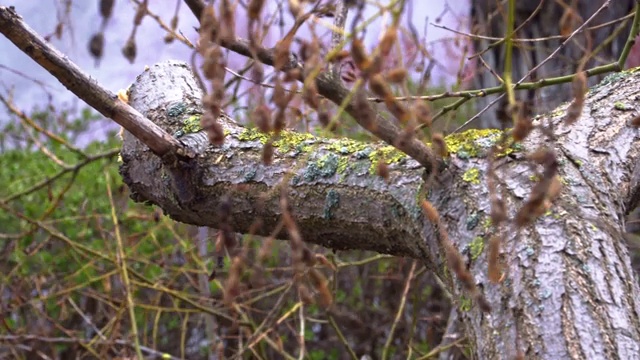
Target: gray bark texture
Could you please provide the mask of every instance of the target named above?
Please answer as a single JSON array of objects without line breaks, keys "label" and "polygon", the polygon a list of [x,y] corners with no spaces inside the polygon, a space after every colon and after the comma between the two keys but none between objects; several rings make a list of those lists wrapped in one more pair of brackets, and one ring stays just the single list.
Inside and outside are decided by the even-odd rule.
[{"label": "gray bark texture", "polygon": [[[612,24],[578,34],[549,61],[524,81],[529,82],[574,73],[578,70],[582,58],[596,48],[603,46],[597,54],[584,64],[584,70],[617,61],[629,34],[632,18],[622,22],[613,22],[630,13],[635,5],[636,0],[613,0],[608,7],[603,10],[589,23],[589,28],[611,22]],[[513,53],[513,81],[518,81],[559,47],[565,39],[561,37],[560,21],[566,6],[575,6],[573,1],[540,0],[516,1],[515,28],[519,29],[515,34],[515,39],[546,39],[533,42],[515,43]],[[507,11],[507,1],[492,0],[473,0],[471,6],[472,33],[479,35],[497,38],[502,38],[505,34]],[[531,102],[536,113],[543,113],[551,110],[562,102],[570,100],[573,96],[571,83],[541,88],[537,91],[524,90],[516,92],[517,98]],[[486,65],[503,77],[505,62],[505,43],[491,47],[495,41],[483,39],[475,39],[473,43],[475,53],[489,49],[481,55]],[[576,17],[571,31],[588,19],[601,7],[605,0],[579,0],[575,3]],[[480,89],[500,85],[498,78],[476,59],[476,73],[473,78],[473,88]],[[480,117],[479,128],[500,128],[501,124],[495,113],[501,106],[499,102]],[[493,95],[476,99],[476,108],[479,112],[498,96]],[[587,80],[590,86],[600,82],[604,76],[595,76]]]},{"label": "gray bark texture", "polygon": [[[439,276],[456,301],[459,321],[469,340],[476,359],[512,359],[520,352],[528,359],[640,359],[640,294],[623,237],[625,211],[640,199],[639,130],[628,125],[630,120],[639,114],[640,72],[614,74],[589,91],[582,116],[574,126],[562,124],[566,104],[535,122],[554,126],[556,136],[553,141],[536,130],[517,151],[498,159],[499,188],[513,213],[527,199],[535,177],[525,153],[546,145],[557,153],[564,188],[550,211],[528,227],[518,230],[512,227],[502,245],[501,258],[505,271],[503,282],[492,284],[487,278],[487,255],[483,245],[494,231],[489,223],[490,203],[485,179],[487,150],[500,134],[472,131],[458,136],[467,140],[463,148],[450,141],[451,156],[432,187],[424,190],[423,171],[416,161],[401,156],[391,163],[387,182],[371,172],[374,155],[385,153],[383,145],[286,133],[289,144],[276,142],[272,165],[262,165],[260,136],[225,117],[221,118],[227,135],[223,146],[210,146],[203,132],[185,134],[185,121],[201,112],[201,91],[186,63],[170,62],[155,65],[139,76],[130,91],[130,104],[169,133],[174,134],[197,155],[191,160],[161,159],[131,135],[124,133],[121,173],[135,200],[155,204],[173,219],[195,225],[219,228],[222,223],[237,232],[267,234],[273,231],[281,214],[278,200],[282,191],[287,193],[295,220],[305,241],[336,249],[365,249],[418,259]],[[447,267],[443,249],[419,207],[419,198],[424,191],[437,209],[453,243],[461,251],[476,282],[493,308],[491,314],[482,313]]]}]

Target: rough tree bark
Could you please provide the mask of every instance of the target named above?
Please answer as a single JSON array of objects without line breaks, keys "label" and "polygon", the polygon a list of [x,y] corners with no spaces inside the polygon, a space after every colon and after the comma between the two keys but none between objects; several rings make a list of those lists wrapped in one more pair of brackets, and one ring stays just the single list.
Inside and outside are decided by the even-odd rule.
[{"label": "rough tree bark", "polygon": [[[281,213],[277,200],[284,187],[305,241],[337,249],[365,249],[419,259],[440,277],[457,301],[459,316],[477,359],[512,359],[521,350],[527,359],[640,359],[640,293],[622,235],[625,210],[640,198],[639,132],[627,124],[637,113],[640,72],[616,74],[590,90],[581,119],[572,127],[561,124],[566,105],[536,121],[555,124],[556,140],[532,134],[520,150],[499,159],[500,186],[509,205],[517,208],[526,198],[533,181],[524,152],[548,145],[558,155],[564,188],[550,212],[525,229],[510,232],[501,254],[506,269],[504,281],[492,285],[486,278],[487,263],[483,245],[493,229],[488,224],[489,198],[485,180],[486,150],[500,135],[492,131],[467,133],[450,141],[451,158],[427,197],[438,209],[451,238],[467,259],[467,264],[493,308],[491,315],[483,314],[447,271],[444,256],[429,224],[421,213],[417,202],[423,192],[422,168],[413,159],[390,156],[386,147],[347,140],[330,140],[287,132],[276,146],[272,166],[261,164],[261,135],[241,127],[228,118],[222,118],[227,135],[223,147],[211,147],[202,132],[183,135],[199,112],[202,93],[185,63],[170,62],[156,65],[138,77],[130,92],[130,104],[180,140],[198,155],[191,162],[163,162],[129,133],[124,135],[121,172],[135,200],[156,204],[175,220],[202,226],[219,227],[222,221],[238,232],[247,232],[259,218],[259,235],[272,231]],[[372,163],[385,152],[393,161],[388,183],[372,173]]]},{"label": "rough tree bark", "polygon": [[[632,19],[628,19],[622,22],[612,22],[629,14],[635,5],[636,0],[615,0],[592,20],[590,27],[611,22],[611,24],[578,34],[553,58],[532,75],[527,81],[534,81],[574,73],[578,70],[581,60],[584,56],[602,45],[602,49],[585,64],[583,70],[617,61],[628,36]],[[516,43],[513,52],[513,81],[519,80],[560,46],[565,39],[558,36],[562,32],[560,19],[565,12],[565,6],[575,6],[573,1],[542,0],[516,1],[515,27],[520,30],[515,33],[516,39],[542,39],[535,42]],[[507,2],[492,0],[473,0],[471,4],[471,14],[472,30],[474,34],[502,39],[505,33]],[[532,101],[536,113],[542,113],[553,109],[561,103],[572,98],[571,83],[542,88],[538,91],[520,91],[515,94],[519,99]],[[505,43],[493,47],[489,46],[496,41],[476,38],[472,43],[476,53],[488,50],[481,55],[487,66],[502,76],[505,63]],[[573,23],[566,21],[572,31],[601,7],[605,0],[579,0],[575,3],[576,15]],[[498,80],[476,57],[473,88],[478,89],[501,85]],[[500,128],[501,124],[495,115],[498,104],[481,116],[478,126],[488,128]],[[495,95],[477,99],[476,106],[477,110],[481,110],[494,100]],[[588,79],[590,87],[602,80],[603,76],[595,76]]]}]

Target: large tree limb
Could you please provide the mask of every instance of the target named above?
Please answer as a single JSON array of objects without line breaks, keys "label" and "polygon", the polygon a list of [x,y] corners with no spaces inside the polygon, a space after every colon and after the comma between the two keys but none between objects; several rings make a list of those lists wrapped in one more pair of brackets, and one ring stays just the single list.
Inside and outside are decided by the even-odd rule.
[{"label": "large tree limb", "polygon": [[[231,202],[231,226],[238,232],[248,232],[255,220],[260,218],[264,225],[258,232],[263,235],[270,233],[278,222],[281,212],[278,205],[280,194],[279,188],[285,176],[291,176],[290,201],[305,240],[336,249],[365,249],[419,258],[425,255],[419,244],[424,244],[424,240],[418,241],[425,225],[417,201],[424,170],[419,164],[387,146],[360,143],[350,140],[327,140],[308,135],[285,132],[276,144],[276,155],[271,166],[262,165],[262,147],[267,136],[245,129],[224,116],[221,120],[227,135],[222,148],[209,147],[205,133],[199,132],[183,136],[180,140],[199,156],[191,163],[179,162],[174,169],[163,168],[161,160],[151,154],[131,135],[126,134],[122,154],[124,162],[122,171],[137,199],[155,202],[178,221],[219,228],[221,219],[218,215],[224,202]],[[140,76],[130,91],[130,103],[171,133],[183,133],[185,119],[201,113],[200,102],[202,94],[187,66],[179,61],[155,66]],[[371,158],[378,156],[382,158],[390,152],[402,159],[398,168],[393,166],[389,183],[373,174]]]},{"label": "large tree limb", "polygon": [[[235,231],[268,234],[275,228],[281,213],[277,200],[284,182],[303,240],[338,249],[366,249],[420,259],[442,278],[460,304],[460,318],[479,358],[513,358],[520,349],[527,359],[572,358],[636,358],[640,352],[640,295],[622,236],[625,202],[631,193],[637,192],[638,130],[626,125],[635,112],[618,110],[621,102],[633,107],[640,82],[640,74],[633,73],[591,91],[585,105],[584,115],[574,127],[561,126],[564,107],[548,118],[556,124],[557,140],[552,143],[545,137],[532,135],[523,148],[533,150],[546,143],[557,152],[565,188],[549,214],[539,219],[533,227],[509,232],[501,255],[506,266],[505,281],[496,285],[487,282],[484,243],[494,230],[487,224],[490,208],[488,192],[484,179],[485,160],[482,156],[499,135],[489,132],[474,140],[472,132],[464,150],[456,147],[457,142],[451,140],[452,157],[436,183],[445,185],[429,189],[429,199],[438,209],[451,239],[466,257],[467,264],[495,311],[488,317],[474,306],[469,307],[462,287],[447,274],[443,251],[417,207],[423,181],[419,164],[408,158],[393,163],[388,183],[371,173],[372,159],[362,150],[380,151],[380,145],[359,144],[352,141],[322,139],[288,132],[276,149],[271,167],[262,165],[260,136],[235,124],[231,119],[222,119],[228,137],[223,147],[212,147],[200,131],[180,138],[198,156],[190,161],[165,166],[131,135],[124,137],[122,173],[136,200],[155,203],[174,219],[202,226],[218,227],[226,220]],[[199,112],[201,93],[185,64],[172,62],[154,66],[138,78],[129,95],[134,106],[170,133],[182,133],[185,119]],[[522,205],[533,182],[529,165],[520,152],[500,159],[498,170],[507,203],[516,208]],[[261,226],[251,227],[260,218]]]}]

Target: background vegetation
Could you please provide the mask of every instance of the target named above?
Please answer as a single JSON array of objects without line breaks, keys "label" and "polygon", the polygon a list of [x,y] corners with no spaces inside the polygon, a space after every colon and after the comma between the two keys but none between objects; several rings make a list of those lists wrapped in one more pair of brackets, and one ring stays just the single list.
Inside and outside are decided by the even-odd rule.
[{"label": "background vegetation", "polygon": [[[461,358],[470,356],[464,336],[451,340],[447,346],[440,346],[452,306],[466,312],[472,304],[470,298],[453,299],[419,261],[360,251],[335,251],[308,245],[317,265],[303,277],[292,268],[289,242],[235,235],[236,247],[222,247],[218,231],[177,223],[164,216],[159,208],[132,203],[118,173],[120,140],[113,131],[105,141],[77,147],[79,137],[91,137],[97,117],[88,109],[77,116],[63,109],[50,108],[23,113],[5,97],[0,98],[7,109],[0,136],[0,357],[24,359],[129,358],[143,354],[145,358],[173,358],[206,359],[230,357],[264,359],[354,359],[366,353],[374,358],[428,359],[437,357],[441,351],[455,349],[454,354]],[[446,98],[431,102],[430,111],[445,118],[425,133],[451,131],[474,115],[471,103]],[[271,90],[244,93],[230,81],[226,86],[231,105],[240,108],[233,117],[250,124],[251,111],[243,111],[239,97],[267,98]],[[312,131],[318,127],[318,117],[297,98],[301,111],[290,114],[289,126]],[[393,94],[434,95],[444,91],[409,80]],[[332,135],[368,138],[347,115],[342,115],[341,128]],[[474,247],[459,249],[463,256],[473,257],[483,250]],[[462,65],[456,84],[450,91],[465,90]],[[123,55],[135,57],[135,48],[127,41]],[[169,22],[167,39],[176,38],[175,27]],[[90,49],[98,59],[103,49],[91,44]],[[236,297],[234,302],[227,301],[230,291]]]}]

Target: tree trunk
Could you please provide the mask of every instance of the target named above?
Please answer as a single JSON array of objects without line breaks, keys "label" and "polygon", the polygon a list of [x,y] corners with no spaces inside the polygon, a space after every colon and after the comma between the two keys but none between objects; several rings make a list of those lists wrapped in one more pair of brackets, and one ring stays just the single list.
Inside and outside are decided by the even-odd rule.
[{"label": "tree trunk", "polygon": [[[549,116],[539,119],[540,123],[554,122],[557,138],[552,142],[536,132],[521,147],[530,152],[545,144],[557,152],[564,189],[549,212],[537,220],[533,226],[510,232],[502,246],[501,260],[505,267],[504,281],[494,285],[487,280],[487,258],[484,243],[494,231],[489,224],[490,203],[485,179],[486,151],[500,136],[497,131],[471,132],[449,139],[450,160],[428,193],[429,200],[436,206],[452,241],[463,254],[469,268],[494,311],[484,315],[448,271],[442,247],[420,209],[419,200],[424,191],[423,171],[416,161],[392,153],[386,146],[341,139],[326,139],[286,132],[275,144],[272,166],[263,166],[261,152],[265,138],[225,117],[221,118],[227,135],[223,147],[210,146],[203,132],[185,134],[194,115],[201,113],[201,92],[186,63],[170,62],[153,66],[138,77],[130,92],[131,105],[191,148],[197,155],[194,160],[160,159],[130,134],[124,133],[121,173],[136,200],[156,204],[177,221],[208,227],[230,226],[235,232],[267,234],[274,229],[282,212],[277,201],[284,190],[304,240],[335,249],[364,249],[419,259],[440,277],[457,302],[458,315],[477,359],[513,359],[519,351],[528,359],[640,359],[640,293],[622,235],[625,209],[640,198],[639,133],[627,123],[635,115],[636,97],[640,89],[640,73],[615,74],[589,92],[581,119],[570,128],[562,124],[563,106]],[[527,197],[533,182],[531,168],[522,149],[499,159],[500,188],[513,213]],[[388,182],[380,178],[373,171],[381,155],[392,161]]]},{"label": "tree trunk", "polygon": [[[542,39],[535,42],[514,43],[513,60],[513,78],[514,82],[519,80],[556,50],[569,34],[563,34],[560,18],[565,14],[567,4],[575,10],[574,22],[564,21],[571,33],[595,13],[605,1],[601,0],[590,0],[564,1],[565,7],[556,0],[538,0],[536,1],[517,1],[515,25],[516,30],[515,39]],[[615,0],[589,23],[589,27],[611,22],[610,25],[579,33],[550,60],[531,75],[526,81],[533,81],[575,73],[580,65],[580,61],[598,47],[602,46],[599,52],[583,65],[585,70],[595,66],[608,64],[618,60],[628,36],[632,19],[628,19],[622,22],[612,22],[632,12],[635,0]],[[505,36],[507,7],[506,1],[486,0],[472,0],[471,5],[472,33],[486,37],[501,38]],[[541,113],[551,110],[563,102],[571,99],[573,95],[570,83],[542,88],[538,92],[523,90],[516,93],[518,99],[531,101],[536,112]],[[496,41],[484,39],[475,39],[473,45],[475,54],[484,51],[481,56],[488,66],[502,77],[506,60],[504,43],[494,47],[489,46]],[[475,73],[473,79],[473,87],[479,89],[501,85],[498,79],[475,57]],[[496,110],[502,105],[498,103],[480,117],[479,126],[485,128],[501,128],[500,122],[496,115]],[[480,111],[495,99],[496,95],[476,99],[476,109]],[[589,87],[601,81],[603,76],[589,78]]]}]

